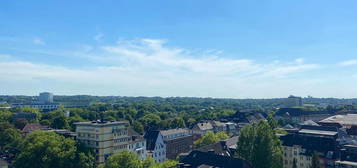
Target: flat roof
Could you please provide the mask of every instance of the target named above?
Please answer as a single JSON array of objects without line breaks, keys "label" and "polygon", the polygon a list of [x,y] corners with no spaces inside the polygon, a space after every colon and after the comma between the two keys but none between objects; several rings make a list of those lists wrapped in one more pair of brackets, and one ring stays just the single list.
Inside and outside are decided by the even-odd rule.
[{"label": "flat roof", "polygon": [[337,132],[333,131],[316,130],[307,129],[303,129],[299,130],[299,133],[313,134],[318,135],[326,135],[333,136],[337,134]]},{"label": "flat roof", "polygon": [[346,165],[357,166],[357,162],[347,161],[337,161],[335,162],[343,165]]}]

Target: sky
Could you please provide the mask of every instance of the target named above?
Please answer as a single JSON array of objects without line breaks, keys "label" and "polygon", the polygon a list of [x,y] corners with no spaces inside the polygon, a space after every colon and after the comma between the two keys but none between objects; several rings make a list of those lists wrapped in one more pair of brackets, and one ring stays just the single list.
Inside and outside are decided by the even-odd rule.
[{"label": "sky", "polygon": [[222,1],[212,0],[104,0],[98,1],[74,0],[21,0],[17,1],[3,0],[0,4],[0,95],[36,95],[40,92],[47,91],[52,92],[56,95],[70,95],[137,96],[243,98],[269,98],[286,97],[290,95],[320,97],[357,98],[357,1],[353,0],[336,1],[332,0],[229,0]]}]

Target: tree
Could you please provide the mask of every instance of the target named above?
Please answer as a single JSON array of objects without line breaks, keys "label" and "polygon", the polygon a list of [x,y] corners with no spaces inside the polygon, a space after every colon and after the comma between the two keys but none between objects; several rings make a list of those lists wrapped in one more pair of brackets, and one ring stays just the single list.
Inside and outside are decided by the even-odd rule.
[{"label": "tree", "polygon": [[11,122],[13,114],[9,111],[6,109],[0,109],[0,122]]},{"label": "tree", "polygon": [[271,111],[268,115],[267,119],[269,126],[273,129],[277,128],[278,127],[278,123],[276,119],[274,117],[274,113],[272,112]]},{"label": "tree", "polygon": [[76,167],[76,162],[75,158],[76,156],[76,144],[73,139],[65,138],[56,134],[57,133],[49,132],[35,131],[25,138],[25,139],[21,146],[21,152],[16,158],[14,163],[15,167],[28,168],[35,168],[39,167],[44,168],[49,168],[53,167],[62,168],[69,168]]},{"label": "tree", "polygon": [[144,127],[140,122],[136,121],[134,121],[133,125],[133,129],[140,134],[143,134],[144,132]]},{"label": "tree", "polygon": [[64,129],[69,128],[69,125],[67,119],[64,115],[60,115],[53,119],[52,124],[51,122],[51,127],[57,129]]},{"label": "tree", "polygon": [[241,135],[238,140],[237,156],[242,158],[246,160],[251,163],[253,167],[266,168],[282,168],[282,150],[281,143],[278,137],[276,136],[274,131],[269,124],[265,121],[260,121],[257,125],[251,126],[247,126],[241,130]]},{"label": "tree", "polygon": [[180,117],[176,117],[178,118],[174,118],[170,123],[170,128],[184,128],[185,127],[185,123],[183,119]]},{"label": "tree", "polygon": [[142,163],[141,162],[136,154],[128,151],[124,151],[110,156],[105,164],[104,168],[140,168],[142,167]]},{"label": "tree", "polygon": [[203,136],[201,138],[194,142],[195,147],[200,147],[212,144],[214,144],[220,141],[221,140],[227,139],[230,137],[224,132],[214,133],[211,131],[208,132]]},{"label": "tree", "polygon": [[155,163],[153,159],[150,157],[146,158],[145,160],[141,161],[136,153],[134,153],[127,151],[123,151],[109,157],[104,166],[104,168],[169,168],[175,166],[179,162],[171,160],[168,160],[162,163]]},{"label": "tree", "polygon": [[9,153],[16,154],[19,150],[19,145],[21,141],[21,135],[19,131],[11,125],[8,123],[3,122],[1,123],[0,124],[0,150],[8,150],[11,152]]},{"label": "tree", "polygon": [[14,122],[15,127],[18,129],[22,130],[28,122],[27,120],[23,118],[19,118],[20,119],[16,119]]}]

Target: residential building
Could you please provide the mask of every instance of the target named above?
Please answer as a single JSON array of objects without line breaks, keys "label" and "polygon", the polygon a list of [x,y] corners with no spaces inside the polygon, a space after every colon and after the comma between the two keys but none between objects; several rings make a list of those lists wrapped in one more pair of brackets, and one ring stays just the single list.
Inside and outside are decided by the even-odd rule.
[{"label": "residential building", "polygon": [[192,129],[191,128],[192,134],[194,134],[201,135],[201,136],[205,134],[209,131],[214,131],[214,129],[211,123],[209,122],[200,122],[202,123],[198,123],[194,125]]},{"label": "residential building", "polygon": [[324,119],[334,115],[329,112],[325,111],[311,111],[305,110],[301,108],[281,108],[276,112],[275,116],[276,118],[281,119],[288,120],[296,123],[300,123],[309,120],[313,120],[311,121],[317,122]]},{"label": "residential building", "polygon": [[54,110],[58,108],[59,106],[59,104],[57,103],[27,103],[23,104],[19,103],[14,103],[16,104],[11,104],[11,107],[14,108],[20,108],[27,107],[36,108],[44,110]]},{"label": "residential building", "polygon": [[343,145],[341,150],[340,155],[341,155],[340,160],[339,160],[335,162],[336,168],[357,168],[357,145],[353,144],[346,144],[348,145]]},{"label": "residential building", "polygon": [[304,168],[310,168],[312,165],[312,159],[314,154],[318,155],[319,161],[321,167],[334,167],[335,161],[338,160],[338,147],[339,143],[337,139],[339,135],[337,127],[329,127],[317,126],[303,125],[300,129],[290,133],[286,135],[281,135],[280,138],[282,142],[283,148],[283,162],[284,168],[291,168],[295,167]]},{"label": "residential building", "polygon": [[357,126],[357,114],[348,114],[344,115],[335,115],[322,120],[318,122],[321,125],[329,126],[333,126],[347,128],[351,128],[353,126]]},{"label": "residential building", "polygon": [[109,156],[122,151],[127,150],[132,137],[130,137],[128,129],[129,125],[128,121],[106,121],[100,120],[102,121],[85,122],[81,122],[75,123],[76,126],[77,140],[83,143],[87,146],[95,149],[96,159],[96,164],[101,164],[105,162]]},{"label": "residential building", "polygon": [[209,131],[215,132],[224,132],[231,133],[238,136],[240,128],[238,124],[231,122],[226,122],[226,123],[218,121],[209,121],[207,122],[203,122],[195,124],[191,130],[191,134],[201,136],[205,134]]},{"label": "residential building", "polygon": [[128,144],[128,150],[137,154],[141,160],[142,160],[146,159],[147,155],[146,144],[146,140],[140,134],[136,132],[131,128],[129,128],[128,131],[129,137],[131,137],[131,139]]},{"label": "residential building", "polygon": [[283,106],[287,108],[302,106],[303,106],[303,102],[301,97],[297,97],[297,96],[290,95],[289,97],[284,100],[284,102]]},{"label": "residential building", "polygon": [[164,130],[160,131],[160,132],[163,137],[164,142],[166,145],[166,157],[169,159],[176,159],[179,154],[183,153],[187,153],[191,151],[193,147],[193,141],[194,143],[193,137],[188,129],[178,128],[179,129],[174,129]]},{"label": "residential building", "polygon": [[181,159],[179,164],[175,167],[180,168],[252,168],[252,166],[247,162],[242,159],[238,158],[224,156],[215,154],[210,152],[193,151],[188,155],[186,156]]},{"label": "residential building", "polygon": [[208,145],[195,149],[195,150],[203,152],[207,152],[216,153],[214,154],[230,157],[234,157],[237,148],[238,136],[235,136],[228,139],[219,141],[218,143]]},{"label": "residential building", "polygon": [[39,94],[39,102],[44,103],[53,103],[53,93],[45,92],[43,92]]},{"label": "residential building", "polygon": [[225,123],[218,121],[210,121],[211,124],[213,128],[214,133],[215,132],[225,132],[227,131],[227,127]]},{"label": "residential building", "polygon": [[160,131],[156,130],[154,131],[147,131],[144,136],[144,137],[146,140],[147,149],[148,153],[148,156],[151,156],[154,160],[156,162],[164,162],[166,159],[166,145],[164,142],[164,138]]},{"label": "residential building", "polygon": [[23,129],[21,130],[23,131],[21,131],[24,136],[26,136],[30,134],[31,132],[39,130],[47,130],[51,129],[47,126],[44,126],[37,123],[27,123]]}]

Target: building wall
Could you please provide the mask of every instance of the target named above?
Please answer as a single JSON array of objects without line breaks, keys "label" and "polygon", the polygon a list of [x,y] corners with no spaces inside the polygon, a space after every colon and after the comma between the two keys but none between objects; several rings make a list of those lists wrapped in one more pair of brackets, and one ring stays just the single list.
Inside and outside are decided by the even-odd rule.
[{"label": "building wall", "polygon": [[169,159],[176,159],[179,154],[182,153],[187,153],[191,151],[193,147],[193,136],[185,136],[183,137],[182,137],[165,141],[166,145],[167,157]]},{"label": "building wall", "polygon": [[78,140],[85,144],[89,147],[94,148],[96,153],[96,160],[97,164],[104,163],[107,158],[113,154],[123,151],[128,149],[128,144],[130,140],[128,133],[127,125],[123,123],[115,124],[102,126],[94,125],[77,125],[76,131],[78,136],[77,137]]},{"label": "building wall", "polygon": [[166,144],[164,142],[163,138],[161,134],[160,133],[156,141],[155,148],[152,152],[152,156],[153,158],[156,162],[160,162],[160,163],[165,161],[166,159]]},{"label": "building wall", "polygon": [[138,155],[141,160],[145,160],[147,156],[146,144],[146,140],[145,139],[141,139],[143,140],[133,142],[128,145],[128,150],[137,154],[138,154]]},{"label": "building wall", "polygon": [[299,168],[310,168],[312,164],[312,158],[313,157],[302,154],[306,152],[304,148],[303,150],[300,146],[297,145],[291,146],[293,147],[285,146],[283,148],[283,167],[286,168],[293,168],[294,163],[294,159],[296,162],[296,166]]},{"label": "building wall", "polygon": [[48,92],[42,92],[44,93],[40,93],[39,96],[39,101],[45,103],[52,103],[53,101],[53,94]]}]

